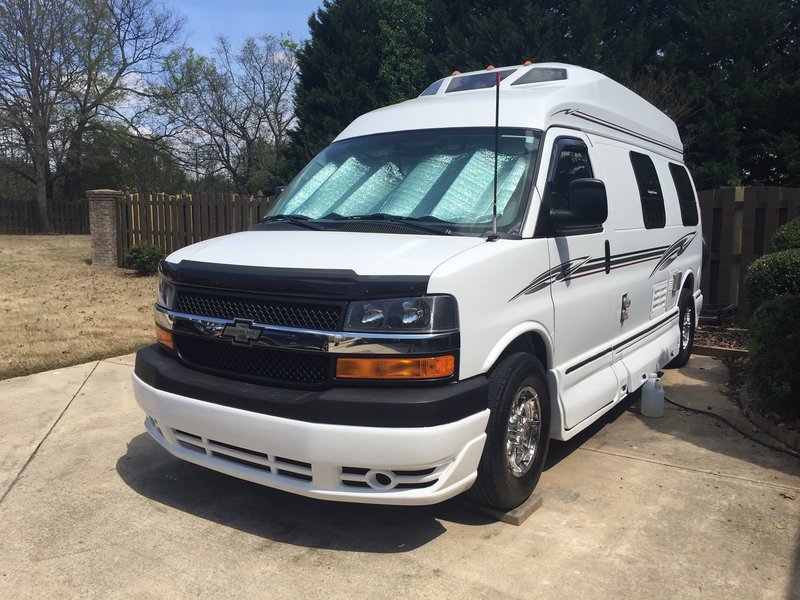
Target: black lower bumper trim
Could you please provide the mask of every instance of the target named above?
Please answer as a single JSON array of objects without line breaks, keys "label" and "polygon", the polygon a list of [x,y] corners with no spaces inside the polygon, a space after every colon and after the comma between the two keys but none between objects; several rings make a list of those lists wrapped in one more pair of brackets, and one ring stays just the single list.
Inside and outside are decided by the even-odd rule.
[{"label": "black lower bumper trim", "polygon": [[487,407],[487,379],[483,375],[458,382],[429,387],[337,387],[321,391],[298,390],[259,385],[230,379],[197,371],[182,365],[170,354],[153,345],[142,349],[136,354],[135,374],[145,383],[159,390],[203,401],[249,411],[308,422],[379,427],[420,427],[440,425],[456,421],[481,411]]}]

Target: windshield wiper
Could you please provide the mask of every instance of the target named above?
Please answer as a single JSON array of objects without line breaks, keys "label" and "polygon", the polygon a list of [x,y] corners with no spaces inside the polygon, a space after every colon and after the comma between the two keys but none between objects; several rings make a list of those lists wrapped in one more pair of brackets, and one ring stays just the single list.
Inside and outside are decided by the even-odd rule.
[{"label": "windshield wiper", "polygon": [[345,216],[335,213],[331,213],[321,218],[321,220],[348,221],[382,221],[406,226],[410,228],[437,234],[442,235],[452,235],[450,227],[453,223],[430,216],[426,217],[417,217],[394,215],[386,213],[375,213],[364,215],[353,215]]},{"label": "windshield wiper", "polygon": [[303,228],[313,230],[321,230],[324,228],[312,221],[310,217],[298,214],[278,214],[274,215],[269,215],[264,217],[257,222],[260,224],[274,222],[284,222]]}]

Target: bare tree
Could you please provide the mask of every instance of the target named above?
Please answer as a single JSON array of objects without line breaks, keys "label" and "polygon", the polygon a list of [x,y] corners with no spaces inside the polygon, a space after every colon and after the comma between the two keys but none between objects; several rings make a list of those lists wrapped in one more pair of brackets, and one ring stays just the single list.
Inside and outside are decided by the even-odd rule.
[{"label": "bare tree", "polygon": [[75,15],[74,4],[57,0],[8,0],[0,6],[0,107],[3,111],[3,120],[21,142],[32,164],[38,214],[43,228],[50,230],[47,208],[47,194],[50,175],[50,132],[58,123],[66,97],[65,92],[71,83],[74,54],[70,41]]},{"label": "bare tree", "polygon": [[67,176],[79,172],[81,143],[88,124],[102,114],[117,111],[131,88],[130,82],[153,74],[160,64],[169,44],[179,35],[183,22],[170,11],[161,8],[151,0],[5,0],[0,6],[0,110],[3,122],[16,134],[10,139],[19,139],[31,163],[36,192],[37,207],[42,227],[51,229],[46,207],[55,164],[66,165]]},{"label": "bare tree", "polygon": [[190,50],[174,55],[166,62],[165,76],[159,89],[155,91],[159,112],[167,126],[179,131],[178,139],[185,161],[197,169],[198,161],[203,163],[207,174],[225,172],[238,192],[246,192],[251,178],[284,142],[293,119],[292,94],[297,72],[293,42],[263,35],[247,38],[239,50],[234,52],[227,38],[218,38],[213,58],[199,56]]},{"label": "bare tree", "polygon": [[74,198],[80,189],[82,144],[88,125],[100,115],[117,117],[126,122],[130,118],[125,112],[131,101],[131,97],[144,93],[144,81],[160,72],[162,63],[182,30],[183,20],[151,0],[82,0],[88,10],[80,11],[77,29],[81,38],[75,45],[75,53],[79,76],[69,89],[69,124],[65,158],[63,163],[64,191],[67,198]]}]

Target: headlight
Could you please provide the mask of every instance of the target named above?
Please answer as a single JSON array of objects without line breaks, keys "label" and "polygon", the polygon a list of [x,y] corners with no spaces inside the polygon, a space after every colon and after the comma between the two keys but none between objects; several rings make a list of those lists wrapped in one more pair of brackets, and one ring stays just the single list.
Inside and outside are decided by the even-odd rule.
[{"label": "headlight", "polygon": [[167,280],[164,276],[160,276],[159,281],[157,299],[157,303],[164,308],[171,309],[173,308],[176,294],[176,289],[173,283]]},{"label": "headlight", "polygon": [[457,305],[454,297],[441,295],[420,297],[351,302],[348,308],[344,329],[348,331],[393,331],[416,332],[436,332],[453,331],[458,328]]}]

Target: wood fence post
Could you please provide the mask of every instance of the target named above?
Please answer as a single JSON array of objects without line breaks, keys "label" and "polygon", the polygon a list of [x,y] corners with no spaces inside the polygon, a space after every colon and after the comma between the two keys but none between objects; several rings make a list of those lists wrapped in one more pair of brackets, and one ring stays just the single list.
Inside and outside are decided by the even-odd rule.
[{"label": "wood fence post", "polygon": [[122,198],[123,192],[114,190],[100,189],[98,190],[88,190],[87,195],[89,203],[89,213],[91,244],[91,254],[92,264],[96,266],[118,266],[117,213],[117,204]]}]

